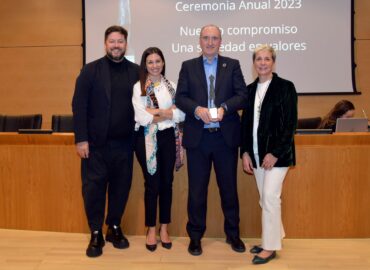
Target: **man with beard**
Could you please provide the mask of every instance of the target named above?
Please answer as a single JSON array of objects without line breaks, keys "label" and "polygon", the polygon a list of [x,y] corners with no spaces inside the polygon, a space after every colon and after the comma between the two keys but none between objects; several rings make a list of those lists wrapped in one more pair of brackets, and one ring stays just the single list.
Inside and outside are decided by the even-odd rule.
[{"label": "man with beard", "polygon": [[81,161],[82,191],[85,209],[91,233],[91,239],[86,251],[87,257],[96,257],[102,255],[102,249],[105,243],[102,232],[105,213],[106,192],[108,195],[108,211],[105,222],[108,226],[105,240],[112,243],[114,247],[120,249],[127,248],[129,244],[120,227],[122,217],[128,197],[132,179],[133,159],[134,113],[132,102],[133,86],[139,78],[139,66],[130,62],[124,57],[127,44],[127,31],[120,26],[111,26],[105,32],[105,44],[106,56],[84,66],[76,81],[76,85],[72,103],[76,149]]}]

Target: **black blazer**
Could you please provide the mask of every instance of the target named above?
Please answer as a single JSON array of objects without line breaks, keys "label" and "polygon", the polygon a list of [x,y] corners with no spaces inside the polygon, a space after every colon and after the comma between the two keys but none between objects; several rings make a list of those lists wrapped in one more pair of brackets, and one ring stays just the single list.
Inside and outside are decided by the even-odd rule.
[{"label": "black blazer", "polygon": [[[268,152],[278,158],[275,167],[287,167],[295,164],[295,154],[294,137],[297,121],[297,95],[294,84],[287,80],[281,78],[274,72],[272,80],[268,88],[263,101],[261,109],[260,120],[257,132],[258,142],[258,148],[260,159],[260,166],[263,158]],[[258,83],[258,77],[252,84],[248,85],[248,100],[246,109],[243,110],[242,119],[242,130],[241,157],[244,152],[248,152],[252,160],[254,168],[256,164],[253,152],[253,130],[254,108],[255,97]]]},{"label": "black blazer", "polygon": [[[75,139],[76,143],[84,141],[88,141],[91,145],[98,146],[104,145],[106,141],[109,126],[111,94],[111,86],[109,68],[109,60],[106,56],[99,59],[88,64],[83,67],[80,74],[77,79],[72,104]],[[133,89],[133,85],[139,80],[139,66],[125,59],[124,60],[127,66],[129,82],[128,83],[130,89]]]},{"label": "black blazer", "polygon": [[[207,82],[204,69],[203,56],[199,57],[183,62],[180,72],[179,77],[176,94],[176,106],[186,113],[184,124],[184,129],[183,146],[186,148],[193,148],[198,146],[201,138],[204,125],[203,121],[196,119],[194,113],[197,106],[208,107],[208,95]],[[216,76],[215,93],[215,104],[218,108],[224,102],[227,107],[224,117],[220,124],[221,131],[227,145],[231,147],[235,147],[239,146],[240,140],[240,118],[237,111],[242,108],[246,101],[246,85],[240,67],[239,61],[228,57],[218,56],[218,63]]]}]

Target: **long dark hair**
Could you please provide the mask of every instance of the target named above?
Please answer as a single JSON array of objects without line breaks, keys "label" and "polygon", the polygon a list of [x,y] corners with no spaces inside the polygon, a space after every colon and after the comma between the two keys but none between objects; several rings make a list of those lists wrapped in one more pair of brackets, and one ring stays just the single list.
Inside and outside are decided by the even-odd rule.
[{"label": "long dark hair", "polygon": [[336,124],[336,120],[342,116],[348,111],[351,110],[355,110],[353,103],[347,100],[342,100],[337,103],[323,119],[319,127],[320,128],[325,128],[333,126]]},{"label": "long dark hair", "polygon": [[164,56],[162,52],[159,48],[155,47],[149,47],[143,52],[140,65],[140,69],[139,74],[141,89],[141,96],[146,96],[146,91],[145,86],[148,75],[148,72],[146,66],[146,60],[149,55],[154,54],[158,54],[161,58],[164,64],[161,74],[164,76],[165,76],[165,60]]}]

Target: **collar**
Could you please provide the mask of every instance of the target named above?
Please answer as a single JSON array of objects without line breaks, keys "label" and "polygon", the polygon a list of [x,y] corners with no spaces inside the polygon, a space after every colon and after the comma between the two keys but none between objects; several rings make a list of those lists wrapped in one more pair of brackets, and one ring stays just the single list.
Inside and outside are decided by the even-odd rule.
[{"label": "collar", "polygon": [[208,62],[208,58],[203,55],[202,58],[203,56],[202,60],[203,58],[203,63],[206,64],[210,64],[211,65],[216,62],[217,64],[218,59],[218,55],[217,55],[212,59],[211,63]]}]

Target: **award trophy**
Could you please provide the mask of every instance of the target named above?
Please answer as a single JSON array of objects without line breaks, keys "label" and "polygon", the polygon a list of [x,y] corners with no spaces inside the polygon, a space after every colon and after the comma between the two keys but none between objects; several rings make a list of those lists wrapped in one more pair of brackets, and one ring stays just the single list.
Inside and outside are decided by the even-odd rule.
[{"label": "award trophy", "polygon": [[209,111],[212,119],[216,119],[218,116],[217,108],[215,107],[211,107],[213,108],[209,108]]}]

